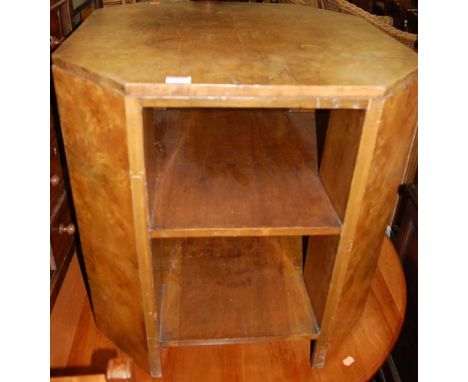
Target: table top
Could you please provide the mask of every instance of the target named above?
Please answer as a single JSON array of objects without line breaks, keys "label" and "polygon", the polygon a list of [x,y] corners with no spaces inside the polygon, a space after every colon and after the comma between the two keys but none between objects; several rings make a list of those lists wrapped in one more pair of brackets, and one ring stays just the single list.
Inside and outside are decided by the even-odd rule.
[{"label": "table top", "polygon": [[[317,96],[347,95],[351,97],[366,97],[381,96],[417,75],[417,56],[413,51],[358,17],[298,5],[284,4],[260,4],[252,3],[163,1],[156,4],[146,3],[97,10],[53,53],[53,62],[56,66],[97,82],[101,82],[123,93],[141,96],[198,94],[207,97],[240,88],[258,95],[280,93],[286,90],[312,89]],[[190,84],[167,85],[170,75],[178,80],[182,77],[191,77]]]}]

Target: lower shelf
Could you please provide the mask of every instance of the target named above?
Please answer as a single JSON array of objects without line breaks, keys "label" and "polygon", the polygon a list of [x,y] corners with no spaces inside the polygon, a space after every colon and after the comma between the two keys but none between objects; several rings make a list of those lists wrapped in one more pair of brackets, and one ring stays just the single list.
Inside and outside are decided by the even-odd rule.
[{"label": "lower shelf", "polygon": [[319,331],[314,313],[302,278],[302,249],[301,238],[295,237],[275,238],[271,237],[215,238],[159,239],[153,241],[153,252],[155,269],[164,269],[161,287],[160,339],[162,346],[193,345],[202,345],[251,342],[298,337],[317,338]]}]

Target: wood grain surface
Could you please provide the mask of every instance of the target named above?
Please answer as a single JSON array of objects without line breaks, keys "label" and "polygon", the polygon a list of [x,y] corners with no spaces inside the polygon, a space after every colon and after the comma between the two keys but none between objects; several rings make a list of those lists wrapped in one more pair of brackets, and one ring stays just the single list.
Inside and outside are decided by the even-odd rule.
[{"label": "wood grain surface", "polygon": [[148,178],[149,185],[154,188],[152,220],[152,237],[303,235],[339,233],[341,224],[323,189],[317,174],[317,160],[314,113],[291,113],[280,110],[250,110],[193,109],[185,110],[156,111],[157,117],[154,147],[149,150],[157,150],[152,159],[156,161],[154,179]]},{"label": "wood grain surface", "polygon": [[320,335],[315,348],[312,363],[316,366],[324,365],[332,335],[336,343],[345,337],[362,314],[377,264],[381,241],[381,237],[384,232],[397,197],[397,189],[403,178],[417,119],[417,81],[402,88],[390,98],[372,101],[365,116],[352,180],[339,244],[337,249],[334,268],[330,281],[330,292],[327,298]]},{"label": "wood grain surface", "polygon": [[320,170],[320,179],[332,204],[341,220],[345,219],[344,218],[356,161],[357,154],[359,147],[361,136],[362,127],[366,111],[358,110],[338,109],[340,110],[331,110],[328,125]]},{"label": "wood grain surface", "polygon": [[[383,244],[378,265],[362,317],[337,349],[332,353],[324,369],[309,368],[310,344],[308,340],[278,341],[255,344],[213,346],[195,346],[163,348],[163,378],[152,378],[138,366],[134,364],[134,382],[154,382],[158,381],[181,382],[205,381],[210,382],[266,382],[283,381],[306,382],[366,382],[372,377],[388,355],[398,336],[405,313],[406,293],[403,272],[396,252],[389,240],[385,238]],[[105,373],[108,360],[116,356],[125,357],[125,353],[106,338],[96,327],[89,304],[85,303],[65,370],[51,370],[52,375],[80,375]],[[347,368],[342,361],[349,356],[353,357],[355,362]],[[51,352],[61,352],[61,347],[52,347]]]},{"label": "wood grain surface", "polygon": [[155,240],[153,244],[153,252],[165,262],[167,271],[163,282],[161,316],[161,346],[199,345],[252,342],[303,337],[311,339],[317,337],[318,329],[302,276],[302,241],[300,237],[256,238],[218,238],[162,239]]},{"label": "wood grain surface", "polygon": [[[319,9],[288,4],[252,4],[225,2],[175,2],[162,0],[156,4],[146,3],[95,11],[72,36],[65,41],[53,55],[53,63],[128,94],[162,98],[210,98],[227,97],[225,105],[239,97],[288,97],[295,96],[362,97],[383,95],[396,84],[415,74],[417,66],[417,54],[360,18]],[[164,83],[167,76],[191,76],[191,84],[173,85]]]},{"label": "wood grain surface", "polygon": [[340,237],[339,235],[330,235],[328,236],[317,236],[309,237],[308,241],[306,257],[304,263],[304,281],[307,288],[308,294],[315,311],[318,322],[321,326],[325,309],[327,305],[331,283],[330,282],[335,264],[336,254]]},{"label": "wood grain surface", "polygon": [[[272,365],[275,354],[302,360],[306,340],[260,352],[262,345],[231,345],[229,357],[204,348],[199,359],[185,347],[160,352],[160,296],[168,266],[150,245],[151,237],[312,235],[305,265],[305,286],[320,322],[320,335],[315,344],[311,365],[321,367],[333,362],[369,307],[371,285],[379,274],[376,270],[381,240],[397,194],[396,187],[401,182],[417,120],[417,54],[357,17],[292,5],[163,1],[122,7],[97,11],[53,53],[53,68],[68,163],[97,326],[146,370],[159,377],[162,364],[169,369],[163,378],[187,378],[163,357],[204,366],[211,360],[242,362],[242,372],[261,380],[263,371],[258,365]],[[178,283],[170,283],[169,304],[176,318],[192,307],[177,290],[197,291],[189,274],[206,277],[213,290],[218,281],[216,272],[210,275],[195,267],[189,258],[181,257]],[[318,174],[312,108],[333,108],[320,170]],[[276,248],[272,258],[248,256],[232,268],[243,274],[259,260],[283,270],[286,261]],[[252,285],[262,284],[267,290],[275,278],[266,277],[261,268]],[[189,84],[166,84],[166,76],[192,76]],[[303,322],[290,317],[296,306],[279,316],[284,324]],[[185,328],[174,327],[169,336],[176,341],[185,336]],[[309,113],[291,113],[274,108],[309,108]],[[301,371],[286,376],[300,380],[313,371]],[[225,253],[223,240],[218,240],[214,252]],[[241,379],[246,376],[235,369],[227,377]],[[240,239],[235,246],[250,245],[254,239]],[[281,378],[283,370],[272,366],[274,378]],[[257,307],[260,315],[276,305],[267,306]],[[193,109],[216,106],[225,109]],[[210,310],[201,309],[204,320]],[[193,108],[162,110],[166,107]],[[215,328],[215,338],[223,332]],[[275,327],[265,319],[267,327]],[[213,317],[221,316],[215,309]]]},{"label": "wood grain surface", "polygon": [[[158,309],[160,305],[155,289],[158,281],[153,279],[153,257],[151,249],[151,239],[149,233],[149,214],[148,189],[145,160],[145,125],[147,118],[138,100],[126,96],[125,101],[125,109],[129,166],[129,173],[132,201],[133,225],[135,236],[135,243],[138,262],[139,277],[142,296],[142,301],[149,363],[152,376],[161,376],[160,344],[158,331],[159,313]],[[131,333],[125,333],[126,336],[131,336]]]},{"label": "wood grain surface", "polygon": [[[370,253],[378,253],[381,243],[379,232],[384,232],[397,199],[397,190],[403,179],[406,164],[409,156],[417,118],[417,82],[414,82],[386,101],[381,112],[379,128],[376,138],[372,160],[369,164],[367,184],[363,198],[360,204],[360,211],[353,240],[354,244],[351,248],[346,278],[337,319],[350,324],[348,309],[364,306],[367,297],[363,290],[368,290],[372,281],[372,272],[376,269],[378,258],[374,256],[369,256]],[[340,325],[337,330],[337,336],[344,336],[350,325]],[[393,111],[400,110],[399,114]]]},{"label": "wood grain surface", "polygon": [[55,377],[51,378],[51,382],[109,382],[106,378],[104,374],[97,374],[95,375],[78,376],[62,377]]},{"label": "wood grain surface", "polygon": [[133,210],[130,182],[126,121],[124,99],[113,92],[75,76],[69,75],[55,66],[53,72],[66,154],[81,240],[95,317],[99,328],[118,345],[126,349],[140,366],[149,367],[149,361],[143,311],[143,303],[139,275],[139,267],[134,227]]},{"label": "wood grain surface", "polygon": [[67,364],[69,352],[71,351],[75,335],[78,328],[80,314],[83,308],[84,304],[88,304],[85,286],[76,253],[73,253],[70,263],[50,316],[50,368],[65,368]]}]

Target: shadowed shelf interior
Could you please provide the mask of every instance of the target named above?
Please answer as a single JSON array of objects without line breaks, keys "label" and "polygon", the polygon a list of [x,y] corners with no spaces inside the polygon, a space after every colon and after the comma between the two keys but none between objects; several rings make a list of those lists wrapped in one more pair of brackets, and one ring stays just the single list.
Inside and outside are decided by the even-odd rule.
[{"label": "shadowed shelf interior", "polygon": [[148,192],[151,215],[153,264],[155,268],[156,294],[160,294],[160,340],[162,345],[199,345],[250,342],[301,337],[312,339],[317,337],[319,330],[303,279],[303,243],[300,235],[339,234],[341,223],[320,182],[318,175],[315,112],[296,112],[285,109],[146,109],[146,119]]},{"label": "shadowed shelf interior", "polygon": [[314,112],[291,112],[287,110],[171,109],[162,111],[155,109],[154,151],[156,150],[154,167],[148,164],[148,182],[154,182],[154,195],[148,194],[152,205],[152,237],[225,236],[249,236],[339,234],[341,223],[324,190],[318,175]]},{"label": "shadowed shelf interior", "polygon": [[296,337],[317,338],[318,328],[313,310],[304,283],[302,273],[302,240],[298,237],[245,237],[241,238],[209,238],[161,239],[153,241],[153,252],[158,255],[154,262],[157,273],[161,268],[166,272],[161,289],[161,301],[160,340],[163,345],[201,345],[252,342],[261,340],[284,339]]}]

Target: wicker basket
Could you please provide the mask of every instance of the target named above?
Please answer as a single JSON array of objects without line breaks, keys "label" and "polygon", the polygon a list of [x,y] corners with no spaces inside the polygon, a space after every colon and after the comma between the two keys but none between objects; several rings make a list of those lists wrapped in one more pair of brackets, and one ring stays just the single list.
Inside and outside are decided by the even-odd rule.
[{"label": "wicker basket", "polygon": [[[348,14],[364,18],[365,20],[409,47],[415,50],[417,39],[417,35],[402,31],[394,27],[393,26],[393,19],[388,16],[376,16],[345,0],[263,0],[263,2],[286,3],[305,5]],[[145,2],[150,0],[101,0],[104,7],[134,3],[139,2]]]},{"label": "wicker basket", "polygon": [[345,0],[280,0],[277,2],[285,2],[289,3],[316,6],[323,9],[344,13],[364,18],[368,22],[396,39],[402,43],[413,49],[416,49],[417,35],[402,31],[394,27],[393,26],[393,19],[388,16],[376,16]]},{"label": "wicker basket", "polygon": [[102,5],[103,7],[107,7],[119,5],[132,4],[142,2],[146,2],[150,0],[102,0]]}]

